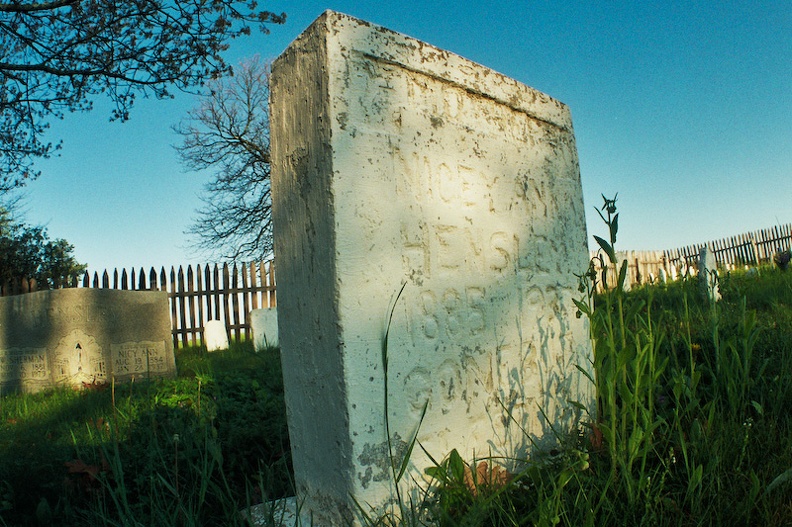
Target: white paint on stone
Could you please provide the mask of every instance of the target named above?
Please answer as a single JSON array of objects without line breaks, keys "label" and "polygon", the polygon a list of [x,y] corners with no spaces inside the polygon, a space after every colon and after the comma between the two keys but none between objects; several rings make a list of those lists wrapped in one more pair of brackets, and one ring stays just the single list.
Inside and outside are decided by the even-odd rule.
[{"label": "white paint on stone", "polygon": [[[563,432],[576,428],[580,416],[569,399],[593,408],[593,387],[575,367],[590,368],[592,357],[586,321],[576,318],[577,274],[586,271],[588,260],[583,202],[574,134],[568,107],[550,97],[450,52],[329,10],[289,46],[273,65],[271,96],[273,216],[277,265],[279,331],[297,497],[319,525],[342,525],[357,518],[356,502],[381,512],[394,496],[387,439],[399,457],[419,424],[418,440],[438,460],[456,448],[464,458],[492,456],[526,458],[534,443],[551,443],[550,425]],[[404,481],[421,478],[430,461],[416,447]],[[387,380],[381,354],[388,315],[396,295],[405,283],[390,325]],[[385,395],[391,435],[386,437]]]},{"label": "white paint on stone", "polygon": [[264,348],[278,346],[278,325],[277,308],[265,308],[263,309],[255,309],[250,311],[249,317],[253,340],[254,349],[258,351]]},{"label": "white paint on stone", "polygon": [[208,320],[204,327],[204,340],[208,351],[210,352],[222,350],[227,350],[229,347],[229,342],[226,327],[223,321],[217,320]]}]

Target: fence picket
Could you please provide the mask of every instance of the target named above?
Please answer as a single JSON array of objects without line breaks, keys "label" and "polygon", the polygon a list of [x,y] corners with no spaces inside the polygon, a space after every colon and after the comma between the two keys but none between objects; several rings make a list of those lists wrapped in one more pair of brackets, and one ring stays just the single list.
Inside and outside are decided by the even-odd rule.
[{"label": "fence picket", "polygon": [[241,331],[241,326],[249,326],[248,314],[249,310],[249,301],[250,291],[248,287],[247,280],[247,266],[243,263],[241,266],[241,280],[242,296],[241,294],[242,302],[242,322],[240,329]]},{"label": "fence picket", "polygon": [[183,266],[179,266],[177,277],[177,284],[174,291],[176,294],[176,299],[179,304],[179,334],[182,346],[187,346],[186,323],[186,303],[184,294],[185,290]]},{"label": "fence picket", "polygon": [[172,326],[174,346],[178,345],[179,330],[178,317],[178,300],[176,286],[176,276],[175,267],[172,265],[169,275],[170,279],[169,284],[169,291],[171,299],[171,310]]},{"label": "fence picket", "polygon": [[[256,283],[256,275],[257,265],[255,262],[251,262],[249,266],[249,278],[252,290],[255,291]],[[254,292],[251,296],[251,309],[258,309],[258,296]]]},{"label": "fence picket", "polygon": [[206,320],[213,320],[212,313],[212,304],[210,295],[212,287],[211,286],[211,274],[210,265],[206,264],[204,270],[204,285],[206,297],[205,296],[206,312]]},{"label": "fence picket", "polygon": [[196,298],[194,292],[194,278],[192,266],[187,265],[187,284],[186,297],[185,299],[188,305],[189,327],[185,325],[185,330],[190,330],[189,336],[191,341],[195,341],[196,330],[195,332],[196,324],[195,326],[196,311],[195,302]]},{"label": "fence picket", "polygon": [[213,295],[214,315],[213,319],[217,320],[221,320],[220,313],[220,288],[219,269],[217,264],[215,264],[213,269],[212,278],[212,284],[211,288]]},{"label": "fence picket", "polygon": [[204,289],[202,281],[201,265],[200,264],[196,266],[197,289],[197,296],[198,322],[198,331],[202,331],[204,325],[204,310],[203,306],[204,294]]},{"label": "fence picket", "polygon": [[233,319],[233,324],[228,326],[229,332],[233,334],[237,341],[240,337],[239,310],[239,293],[237,267],[235,263],[232,268],[231,281],[231,302],[232,310],[231,315]]},{"label": "fence picket", "polygon": [[274,272],[275,264],[273,259],[267,264],[262,263],[261,267],[266,269],[267,274],[266,278],[267,294],[267,308],[275,308],[277,304],[277,300],[275,290],[275,277]]},{"label": "fence picket", "polygon": [[222,304],[223,312],[225,316],[223,321],[227,329],[231,326],[231,319],[229,311],[229,296],[228,292],[230,285],[228,264],[224,263],[222,270],[222,287],[218,289],[223,290],[222,299]]}]

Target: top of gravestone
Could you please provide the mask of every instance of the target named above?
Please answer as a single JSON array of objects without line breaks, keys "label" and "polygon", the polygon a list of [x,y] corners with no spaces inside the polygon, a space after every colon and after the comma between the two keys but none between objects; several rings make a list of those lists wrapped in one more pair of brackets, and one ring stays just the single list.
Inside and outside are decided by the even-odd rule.
[{"label": "top of gravestone", "polygon": [[339,44],[335,49],[342,54],[356,53],[445,81],[476,95],[488,98],[522,112],[533,118],[569,132],[573,129],[569,108],[563,103],[538,90],[452,52],[441,49],[414,38],[366,21],[332,10],[325,10],[280,56],[288,55],[292,48],[301,46],[301,41],[320,35],[325,37],[332,36]]}]

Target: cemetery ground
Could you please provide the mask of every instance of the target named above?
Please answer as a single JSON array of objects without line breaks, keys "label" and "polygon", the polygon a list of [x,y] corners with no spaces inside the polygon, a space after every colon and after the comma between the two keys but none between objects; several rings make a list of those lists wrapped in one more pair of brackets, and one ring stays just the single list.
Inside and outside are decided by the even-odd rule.
[{"label": "cemetery ground", "polygon": [[[607,293],[590,298],[582,291],[580,305],[596,339],[595,376],[599,417],[570,438],[559,432],[559,447],[528,462],[523,471],[506,478],[491,469],[499,460],[464,460],[450,452],[429,452],[437,460],[432,487],[419,503],[394,505],[406,525],[549,525],[590,526],[792,525],[792,272],[766,267],[752,272],[736,271],[720,277],[721,301],[713,305],[701,295],[695,279]],[[81,391],[59,390],[33,395],[6,395],[0,399],[0,525],[208,525],[245,525],[238,512],[247,505],[290,494],[289,452],[278,350],[255,354],[245,342],[227,352],[206,353],[196,348],[177,350],[178,379],[109,386],[87,386]],[[369,521],[389,526],[391,518],[387,515]]]},{"label": "cemetery ground", "polygon": [[289,476],[290,456],[278,350],[270,348],[254,354],[251,342],[236,343],[227,351],[208,353],[199,347],[177,349],[178,378],[109,385],[88,385],[78,392],[67,388],[30,395],[5,395],[0,401],[0,525],[62,525],[66,526],[111,525],[171,526],[184,525],[243,525],[237,511],[247,504],[292,493]]}]

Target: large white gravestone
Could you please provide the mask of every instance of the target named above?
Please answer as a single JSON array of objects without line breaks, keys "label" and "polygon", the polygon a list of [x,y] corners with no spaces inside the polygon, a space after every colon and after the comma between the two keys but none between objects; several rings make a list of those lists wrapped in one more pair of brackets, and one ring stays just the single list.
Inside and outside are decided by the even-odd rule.
[{"label": "large white gravestone", "polygon": [[[328,11],[313,23],[273,64],[271,87],[272,183],[280,341],[298,501],[318,525],[341,525],[357,519],[357,503],[381,512],[392,501],[394,491],[384,403],[387,394],[390,443],[398,464],[415,429],[422,445],[438,460],[456,448],[468,461],[487,456],[528,457],[533,442],[549,442],[553,432],[574,430],[580,417],[570,400],[593,407],[593,387],[575,367],[589,368],[592,357],[586,322],[575,317],[576,276],[587,268],[588,256],[579,168],[569,108],[544,94],[461,57],[366,22]],[[416,446],[410,462],[410,474],[419,479],[430,462]],[[387,350],[387,379],[383,365],[383,342],[390,306],[406,282],[393,314]]]}]

